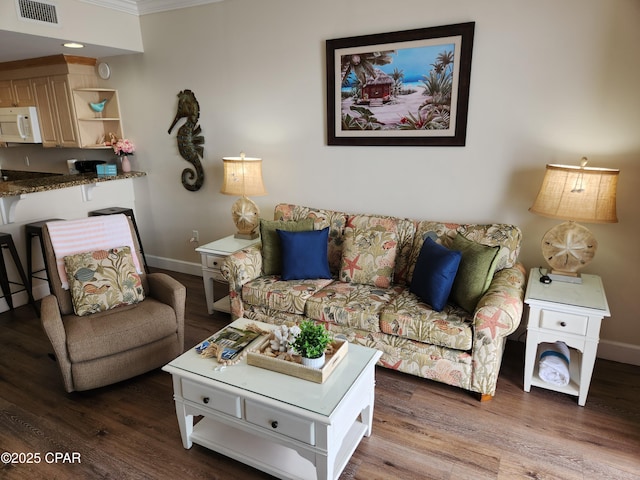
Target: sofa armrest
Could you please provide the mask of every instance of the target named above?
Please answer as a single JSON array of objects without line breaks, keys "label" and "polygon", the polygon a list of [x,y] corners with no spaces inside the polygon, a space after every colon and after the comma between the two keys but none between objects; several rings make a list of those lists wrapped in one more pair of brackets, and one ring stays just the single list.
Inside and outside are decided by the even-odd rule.
[{"label": "sofa armrest", "polygon": [[149,296],[171,307],[175,311],[177,323],[177,329],[179,344],[184,349],[184,324],[186,300],[186,287],[178,281],[167,274],[158,272],[145,275],[149,286]]},{"label": "sofa armrest", "polygon": [[524,306],[523,301],[526,278],[524,270],[520,264],[496,272],[488,290],[478,303],[473,320],[474,336],[472,356],[473,366],[473,374],[471,390],[484,395],[494,395],[506,338],[510,334],[514,332],[520,324]]},{"label": "sofa armrest", "polygon": [[59,305],[57,299],[54,295],[48,295],[42,298],[40,309],[40,317],[43,328],[53,348],[55,356],[61,371],[66,392],[74,391],[71,369],[71,363],[68,354],[66,343],[66,334],[61,315]]},{"label": "sofa armrest", "polygon": [[229,293],[231,304],[231,314],[232,320],[243,316],[244,310],[242,300],[242,286],[250,281],[260,277],[262,273],[262,257],[261,244],[256,244],[236,252],[226,258],[221,268],[222,275],[229,284]]}]

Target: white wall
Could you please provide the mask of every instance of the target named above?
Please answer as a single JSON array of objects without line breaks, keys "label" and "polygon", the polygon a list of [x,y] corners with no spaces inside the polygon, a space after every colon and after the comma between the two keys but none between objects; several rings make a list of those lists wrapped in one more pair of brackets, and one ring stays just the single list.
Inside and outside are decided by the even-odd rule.
[{"label": "white wall", "polygon": [[[589,225],[601,244],[597,256],[586,272],[602,275],[613,315],[602,324],[600,356],[640,364],[640,324],[635,303],[640,279],[639,220],[640,86],[640,3],[635,0],[484,0],[457,0],[446,2],[431,0],[227,0],[221,3],[144,16],[140,18],[145,54],[108,58],[113,73],[109,84],[118,88],[126,133],[138,146],[133,165],[149,173],[146,182],[135,183],[137,212],[144,212],[139,221],[147,254],[159,264],[173,263],[182,267],[197,266],[199,259],[188,242],[192,229],[198,229],[203,243],[234,232],[229,210],[235,198],[219,194],[223,157],[241,152],[264,158],[263,171],[269,195],[255,199],[267,218],[279,201],[327,208],[457,222],[508,222],[518,224],[525,233],[521,258],[528,268],[544,264],[539,245],[544,232],[559,222],[528,213],[541,182],[546,163],[577,164],[583,155],[590,158],[590,165],[621,169],[618,202],[618,225]],[[466,147],[331,147],[326,145],[324,46],[327,39],[466,22],[476,21]],[[177,109],[177,92],[187,88],[194,90],[200,105],[200,122],[205,140],[205,184],[198,193],[183,189],[179,173],[190,165],[177,154],[176,132],[166,133]]]}]

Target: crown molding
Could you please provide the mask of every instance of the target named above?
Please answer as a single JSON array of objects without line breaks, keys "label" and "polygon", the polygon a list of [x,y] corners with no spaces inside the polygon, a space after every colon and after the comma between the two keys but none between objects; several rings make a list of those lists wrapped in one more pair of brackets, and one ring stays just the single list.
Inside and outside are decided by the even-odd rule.
[{"label": "crown molding", "polygon": [[195,6],[220,2],[225,0],[81,0],[83,2],[135,15],[142,15],[180,9]]}]

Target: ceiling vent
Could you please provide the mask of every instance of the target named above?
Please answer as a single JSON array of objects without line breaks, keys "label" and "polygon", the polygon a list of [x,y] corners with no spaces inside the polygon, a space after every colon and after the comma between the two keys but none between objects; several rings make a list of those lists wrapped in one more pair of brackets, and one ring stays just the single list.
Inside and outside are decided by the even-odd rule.
[{"label": "ceiling vent", "polygon": [[58,25],[58,20],[55,3],[43,1],[25,0],[16,0],[16,5],[20,19],[53,25]]}]

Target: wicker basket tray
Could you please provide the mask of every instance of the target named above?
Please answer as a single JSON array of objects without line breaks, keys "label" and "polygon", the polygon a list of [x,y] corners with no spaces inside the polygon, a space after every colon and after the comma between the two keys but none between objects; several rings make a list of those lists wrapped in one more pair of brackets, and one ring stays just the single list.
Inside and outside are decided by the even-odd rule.
[{"label": "wicker basket tray", "polygon": [[341,340],[334,340],[332,344],[334,348],[334,353],[330,355],[326,355],[326,360],[324,366],[320,369],[315,369],[304,366],[300,363],[274,358],[261,353],[270,345],[268,339],[255,351],[247,352],[247,364],[274,371],[317,383],[323,383],[331,374],[346,355],[348,350],[348,342]]}]

